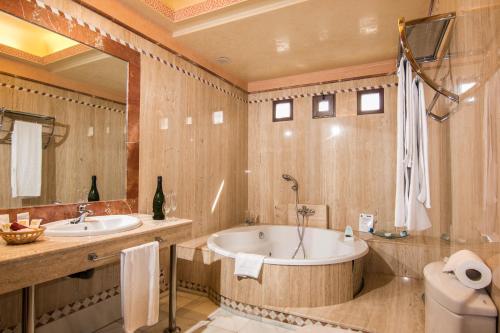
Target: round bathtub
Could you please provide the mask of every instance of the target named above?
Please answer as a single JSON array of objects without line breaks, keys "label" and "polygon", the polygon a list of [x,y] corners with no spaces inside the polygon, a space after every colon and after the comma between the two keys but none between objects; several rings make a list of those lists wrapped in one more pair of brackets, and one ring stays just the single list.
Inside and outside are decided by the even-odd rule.
[{"label": "round bathtub", "polygon": [[[311,307],[332,305],[351,300],[362,287],[362,259],[368,252],[368,245],[362,240],[344,241],[343,232],[316,228],[305,228],[304,237],[305,259],[299,250],[300,258],[291,259],[299,241],[296,226],[259,225],[224,230],[211,235],[207,242],[208,248],[220,258],[218,269],[215,274],[215,291],[224,297],[239,302],[259,306],[298,307]],[[259,279],[242,279],[234,275],[234,258],[238,252],[266,255]]]}]

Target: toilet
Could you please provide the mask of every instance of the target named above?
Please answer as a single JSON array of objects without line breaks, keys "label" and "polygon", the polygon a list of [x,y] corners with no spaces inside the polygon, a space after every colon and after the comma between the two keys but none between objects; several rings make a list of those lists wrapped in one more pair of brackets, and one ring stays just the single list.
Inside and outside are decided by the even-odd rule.
[{"label": "toilet", "polygon": [[497,309],[485,289],[475,290],[462,285],[453,274],[442,272],[444,262],[434,262],[425,266],[424,270],[425,284],[425,333],[496,333],[496,328]]}]

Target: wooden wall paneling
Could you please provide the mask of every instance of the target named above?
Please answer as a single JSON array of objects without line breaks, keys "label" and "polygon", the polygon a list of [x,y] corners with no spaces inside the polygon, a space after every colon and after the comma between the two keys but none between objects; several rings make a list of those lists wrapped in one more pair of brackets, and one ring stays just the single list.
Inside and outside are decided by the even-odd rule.
[{"label": "wooden wall paneling", "polygon": [[[394,84],[397,80],[395,76],[379,77],[275,91],[249,95],[249,132],[254,134],[249,137],[249,209],[261,215],[263,223],[287,223],[286,207],[294,201],[293,193],[281,177],[281,173],[288,173],[297,178],[300,184],[299,191],[301,202],[329,205],[329,224],[331,228],[343,230],[347,224],[357,229],[359,213],[376,213],[378,222],[377,229],[393,229],[394,209],[396,126],[396,107],[397,89]],[[441,178],[443,153],[441,128],[431,123],[430,128],[432,197],[436,206],[428,213],[434,223],[433,229],[423,233],[438,237],[449,228],[448,223],[442,222],[445,211],[441,207],[441,197],[449,193],[444,187],[446,178]],[[380,86],[384,87],[385,113],[357,116],[356,89],[372,89]],[[335,118],[311,119],[311,96],[323,93],[336,92],[337,114]],[[295,114],[293,121],[274,123],[270,122],[271,100],[277,98],[287,98],[294,95]]]}]

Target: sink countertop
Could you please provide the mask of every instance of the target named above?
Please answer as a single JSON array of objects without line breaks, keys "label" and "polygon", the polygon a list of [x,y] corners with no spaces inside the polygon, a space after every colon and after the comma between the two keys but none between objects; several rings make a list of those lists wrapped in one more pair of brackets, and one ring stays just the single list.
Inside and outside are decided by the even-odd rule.
[{"label": "sink countertop", "polygon": [[[139,218],[143,224],[139,227],[132,230],[105,235],[77,237],[57,237],[41,236],[36,242],[22,245],[7,245],[1,238],[0,243],[0,270],[6,274],[0,274],[0,295],[26,287],[57,279],[78,272],[114,263],[120,259],[119,254],[123,249],[154,241],[155,237],[161,237],[164,241],[159,244],[161,248],[189,240],[192,232],[191,228],[192,220],[180,219],[173,221],[154,221],[150,215],[130,214]],[[87,258],[90,253],[96,253],[100,259],[99,261],[92,261]]]},{"label": "sink countertop", "polygon": [[99,245],[111,241],[115,241],[126,238],[157,232],[163,232],[168,229],[191,224],[192,220],[182,219],[178,219],[174,221],[154,221],[150,215],[140,214],[129,214],[139,218],[142,222],[141,226],[132,230],[105,235],[76,237],[51,237],[43,235],[34,243],[19,245],[7,245],[4,240],[0,238],[0,265],[15,262],[21,260],[26,260],[46,254],[53,254],[57,252],[63,252],[66,250],[72,250],[91,245]]}]

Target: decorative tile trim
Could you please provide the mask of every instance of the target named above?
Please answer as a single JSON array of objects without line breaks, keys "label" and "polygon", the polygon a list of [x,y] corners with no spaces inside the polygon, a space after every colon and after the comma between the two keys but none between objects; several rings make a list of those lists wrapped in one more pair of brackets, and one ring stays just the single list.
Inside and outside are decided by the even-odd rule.
[{"label": "decorative tile trim", "polygon": [[21,327],[19,323],[18,325],[17,325],[2,329],[0,329],[0,333],[16,333],[21,331]]},{"label": "decorative tile trim", "polygon": [[269,309],[236,301],[221,295],[216,291],[208,286],[204,286],[200,284],[187,281],[179,280],[178,283],[179,288],[189,291],[206,294],[211,301],[223,307],[225,307],[244,316],[250,315],[260,317],[266,319],[277,321],[281,323],[289,324],[297,326],[316,325],[327,327],[335,327],[344,329],[348,329],[355,332],[368,333],[368,331],[357,329],[350,327],[327,321],[319,320],[307,317]]},{"label": "decorative tile trim", "polygon": [[353,88],[348,88],[329,90],[318,92],[311,92],[292,95],[276,97],[271,98],[248,100],[248,104],[264,103],[265,102],[283,100],[290,99],[294,99],[332,94],[347,93],[373,89],[386,88],[397,87],[398,84],[396,83],[389,83],[381,85],[373,86],[369,86]]},{"label": "decorative tile trim", "polygon": [[228,6],[242,2],[243,0],[207,0],[176,10],[170,7],[165,3],[161,0],[141,0],[146,4],[159,13],[174,22],[176,22],[194,17],[216,10],[224,8]]},{"label": "decorative tile trim", "polygon": [[190,282],[191,281],[178,280],[177,284],[178,288],[199,293],[201,293],[208,296],[209,292],[209,288],[206,286],[202,285],[198,283]]},{"label": "decorative tile trim", "polygon": [[260,307],[235,301],[231,299],[218,294],[214,291],[210,289],[209,298],[215,303],[232,311],[244,316],[255,316],[270,320],[301,327],[303,326],[310,325],[346,329],[354,332],[367,333],[371,333],[368,331],[362,330],[338,324],[332,322],[319,320],[275,310],[267,309],[263,307]]},{"label": "decorative tile trim", "polygon": [[76,312],[87,308],[94,305],[102,302],[112,297],[116,296],[120,294],[120,289],[119,285],[114,287],[106,290],[92,296],[87,297],[65,306],[49,312],[43,314],[35,320],[35,327],[37,328],[45,325],[62,318],[70,315]]},{"label": "decorative tile trim", "polygon": [[41,8],[51,10],[56,15],[63,17],[73,24],[77,24],[85,27],[106,37],[110,38],[114,41],[118,42],[123,45],[155,60],[171,68],[171,69],[197,80],[204,84],[217,90],[233,98],[242,102],[247,103],[247,100],[243,98],[234,92],[221,87],[215,83],[200,76],[156,55],[137,46],[97,27],[71,15],[57,8],[47,5],[41,0],[35,0],[37,6]]},{"label": "decorative tile trim", "polygon": [[91,103],[68,97],[66,97],[50,93],[45,92],[40,90],[29,88],[17,85],[4,82],[0,82],[0,87],[2,87],[25,92],[39,95],[59,100],[70,102],[77,104],[83,105],[94,108],[106,110],[119,113],[125,113],[124,109],[115,108],[93,103]]},{"label": "decorative tile trim", "polygon": [[[112,297],[120,295],[120,286],[115,286],[113,287],[75,302],[45,313],[35,319],[35,329],[55,321],[63,318],[81,310],[85,309],[102,302]],[[161,268],[160,273],[160,294],[168,290],[168,284],[165,271]],[[20,331],[20,322],[19,324],[5,328],[0,328],[0,333],[14,333]]]},{"label": "decorative tile trim", "polygon": [[177,22],[198,16],[212,11],[228,7],[229,6],[243,2],[245,0],[205,0],[205,1],[183,8],[177,9],[179,10],[174,11],[174,18],[175,22]]}]

